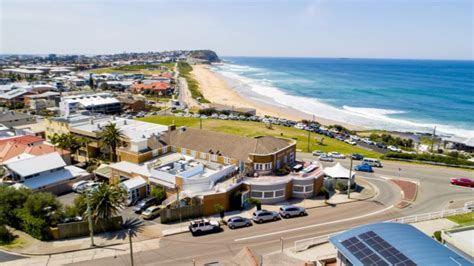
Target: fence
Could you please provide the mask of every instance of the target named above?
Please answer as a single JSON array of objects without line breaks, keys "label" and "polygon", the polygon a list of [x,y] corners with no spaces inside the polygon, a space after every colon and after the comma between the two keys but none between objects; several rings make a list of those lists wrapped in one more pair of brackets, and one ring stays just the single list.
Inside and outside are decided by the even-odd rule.
[{"label": "fence", "polygon": [[160,216],[161,223],[165,223],[173,221],[176,221],[180,219],[180,215],[182,220],[190,218],[202,217],[204,212],[204,205],[193,205],[189,206],[185,206],[178,208],[170,209],[166,208],[161,211]]},{"label": "fence", "polygon": [[[470,206],[474,206],[474,201],[472,202],[466,202],[465,207],[456,209],[444,210],[436,212],[422,214],[404,217],[398,218],[390,220],[384,222],[407,223],[413,223],[443,218],[455,215],[463,214],[471,212],[469,208]],[[321,244],[328,242],[330,237],[337,234],[341,233],[343,231],[331,234],[322,236],[299,240],[294,242],[294,252],[302,251],[312,247],[313,246]]]},{"label": "fence", "polygon": [[471,211],[467,208],[457,208],[459,209],[444,210],[436,212],[422,214],[405,217],[398,218],[391,220],[385,222],[407,223],[413,223],[431,220],[434,219],[438,219],[447,217],[460,214],[464,214],[469,212]]},{"label": "fence", "polygon": [[[54,239],[62,239],[88,235],[89,233],[89,225],[87,221],[79,221],[81,222],[76,222],[60,224],[55,228],[51,228],[51,232]],[[118,217],[113,217],[108,220],[100,220],[94,224],[93,229],[94,227],[94,233],[100,233],[110,231],[114,231],[122,229],[123,220],[122,216],[116,216]]]}]

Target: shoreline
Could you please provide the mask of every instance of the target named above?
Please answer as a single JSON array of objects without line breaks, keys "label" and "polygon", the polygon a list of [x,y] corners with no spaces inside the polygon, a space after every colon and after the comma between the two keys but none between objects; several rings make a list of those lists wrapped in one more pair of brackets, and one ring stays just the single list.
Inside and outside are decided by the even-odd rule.
[{"label": "shoreline", "polygon": [[265,116],[265,115],[298,121],[303,120],[313,120],[325,126],[337,124],[345,127],[351,130],[368,130],[368,128],[362,126],[345,123],[306,113],[297,109],[273,102],[269,96],[268,102],[262,98],[253,97],[239,93],[236,89],[236,85],[229,80],[209,69],[209,65],[199,64],[201,65],[193,65],[192,76],[199,82],[201,92],[206,99],[213,103],[223,104],[238,107],[255,108],[258,116]]}]

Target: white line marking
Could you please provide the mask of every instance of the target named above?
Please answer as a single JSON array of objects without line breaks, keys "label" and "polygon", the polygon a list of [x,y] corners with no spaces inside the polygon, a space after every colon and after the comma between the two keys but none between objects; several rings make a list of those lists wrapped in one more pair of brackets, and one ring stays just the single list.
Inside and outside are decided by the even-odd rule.
[{"label": "white line marking", "polygon": [[265,234],[259,235],[243,238],[236,239],[233,241],[238,242],[252,239],[259,238],[274,235],[284,233],[297,231],[315,227],[332,224],[348,221],[354,220],[374,215],[379,213],[384,212],[392,208],[394,206],[392,205],[382,210],[355,217],[348,218],[324,223],[310,225],[302,227],[294,228],[291,229],[278,231]]}]

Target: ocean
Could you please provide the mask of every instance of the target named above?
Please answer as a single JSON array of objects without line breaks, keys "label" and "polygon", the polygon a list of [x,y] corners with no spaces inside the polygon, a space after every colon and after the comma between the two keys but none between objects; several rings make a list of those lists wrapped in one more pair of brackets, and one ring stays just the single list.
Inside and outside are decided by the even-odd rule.
[{"label": "ocean", "polygon": [[350,124],[359,125],[372,129],[419,132],[432,132],[435,126],[437,134],[452,135],[465,138],[474,137],[474,61],[413,60],[379,59],[292,58],[233,57],[223,57],[224,63],[212,65],[211,70],[232,82],[233,86],[240,94],[278,105],[288,106],[313,115]]}]

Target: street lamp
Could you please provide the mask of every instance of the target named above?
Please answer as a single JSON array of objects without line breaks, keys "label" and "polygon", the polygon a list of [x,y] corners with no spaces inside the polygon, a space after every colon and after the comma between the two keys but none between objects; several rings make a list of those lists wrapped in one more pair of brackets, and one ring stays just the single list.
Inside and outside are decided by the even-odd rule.
[{"label": "street lamp", "polygon": [[351,179],[352,175],[353,159],[351,154],[350,159],[350,167],[349,171],[348,186],[347,190],[348,200],[350,197],[350,193]]}]

